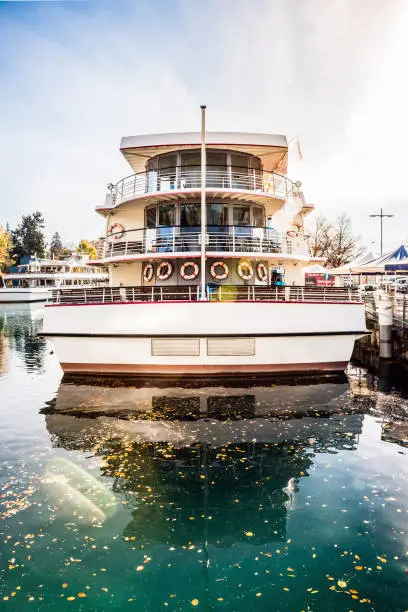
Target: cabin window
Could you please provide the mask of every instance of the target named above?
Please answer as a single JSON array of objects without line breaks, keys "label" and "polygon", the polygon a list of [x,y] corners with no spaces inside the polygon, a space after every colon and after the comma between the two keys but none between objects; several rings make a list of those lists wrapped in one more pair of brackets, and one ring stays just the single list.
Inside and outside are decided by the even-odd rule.
[{"label": "cabin window", "polygon": [[254,206],[253,209],[253,226],[256,227],[264,227],[265,223],[264,222],[264,209],[260,207]]},{"label": "cabin window", "polygon": [[223,204],[208,204],[207,207],[207,226],[228,226],[228,206]]},{"label": "cabin window", "polygon": [[201,151],[199,150],[192,150],[194,151],[182,152],[181,155],[181,164],[182,168],[194,166],[201,166]]},{"label": "cabin window", "polygon": [[163,227],[176,226],[176,205],[172,204],[159,205],[159,220],[158,226]]},{"label": "cabin window", "polygon": [[147,210],[146,211],[146,227],[150,229],[158,227],[157,226],[157,210],[156,206],[145,209]]},{"label": "cabin window", "polygon": [[201,205],[196,203],[192,203],[188,204],[180,204],[180,226],[185,227],[196,227],[201,225]]},{"label": "cabin window", "polygon": [[233,206],[232,225],[237,226],[250,226],[250,210],[249,206]]}]

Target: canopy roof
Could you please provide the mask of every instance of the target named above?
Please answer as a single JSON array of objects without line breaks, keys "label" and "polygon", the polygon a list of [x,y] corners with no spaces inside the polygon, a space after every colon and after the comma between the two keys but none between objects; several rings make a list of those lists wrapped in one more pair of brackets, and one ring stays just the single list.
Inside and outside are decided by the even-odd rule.
[{"label": "canopy roof", "polygon": [[[217,132],[206,132],[206,144],[209,149],[229,149],[261,157],[264,168],[268,171],[276,171],[286,175],[287,169],[288,145],[286,136],[263,133]],[[139,172],[145,171],[145,165],[147,160],[157,155],[179,150],[199,148],[201,144],[201,132],[182,132],[180,133],[152,134],[123,137],[121,141],[120,150],[134,171]]]},{"label": "canopy roof", "polygon": [[376,259],[376,255],[371,251],[370,251],[361,255],[349,263],[344,265],[337,268],[331,269],[329,271],[330,274],[340,275],[351,274],[351,270],[357,266],[361,266],[370,262]]},{"label": "canopy roof", "polygon": [[[371,253],[366,255],[342,267],[331,270],[331,274],[354,274],[377,273],[384,273],[388,270],[403,269],[405,268],[400,268],[400,260],[408,259],[408,253],[404,245],[400,245],[397,249],[391,251],[379,257],[368,258],[373,254]],[[396,268],[390,267],[396,265]]]}]

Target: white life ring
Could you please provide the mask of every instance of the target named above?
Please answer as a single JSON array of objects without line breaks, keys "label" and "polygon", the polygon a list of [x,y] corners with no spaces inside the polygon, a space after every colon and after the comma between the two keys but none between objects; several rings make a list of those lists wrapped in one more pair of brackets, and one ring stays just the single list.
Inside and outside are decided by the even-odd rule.
[{"label": "white life ring", "polygon": [[238,264],[237,271],[241,279],[246,280],[251,280],[253,276],[253,269],[249,261],[243,261]]},{"label": "white life ring", "polygon": [[154,269],[153,264],[149,263],[144,267],[143,277],[146,282],[150,282],[152,280],[154,273]]},{"label": "white life ring", "polygon": [[[229,273],[229,269],[227,264],[225,262],[221,261],[215,261],[217,262],[213,262],[210,268],[210,274],[213,279],[218,280],[224,280],[228,277]],[[216,268],[220,267],[224,270],[220,274],[216,272]]]},{"label": "white life ring", "polygon": [[[188,261],[184,263],[183,263],[180,270],[180,274],[183,279],[189,281],[189,280],[193,280],[197,278],[199,273],[199,267],[197,263],[193,261]],[[190,267],[194,270],[189,274],[186,273],[186,269]]]},{"label": "white life ring", "polygon": [[300,234],[295,231],[287,231],[287,236],[294,238],[298,238]]},{"label": "white life ring", "polygon": [[173,271],[173,265],[170,261],[166,261],[160,263],[157,268],[156,274],[158,279],[162,281],[167,280],[172,275]]},{"label": "white life ring", "polygon": [[267,281],[268,276],[268,272],[267,268],[264,263],[260,262],[259,262],[256,267],[256,271],[258,279],[263,282]]},{"label": "white life ring", "polygon": [[110,227],[109,232],[113,237],[114,240],[117,240],[123,237],[125,231],[124,226],[119,223],[115,223]]}]

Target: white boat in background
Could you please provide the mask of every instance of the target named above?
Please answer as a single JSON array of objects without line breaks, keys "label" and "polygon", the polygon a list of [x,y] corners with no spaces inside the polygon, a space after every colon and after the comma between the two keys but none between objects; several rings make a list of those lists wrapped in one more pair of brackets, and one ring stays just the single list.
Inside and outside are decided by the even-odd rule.
[{"label": "white boat in background", "polygon": [[107,233],[100,264],[109,267],[110,287],[90,289],[61,289],[54,292],[53,299],[45,308],[44,334],[53,340],[63,370],[68,373],[136,375],[212,375],[269,374],[274,372],[343,371],[350,358],[355,339],[365,333],[364,307],[358,292],[345,288],[305,286],[305,268],[320,261],[311,255],[304,232],[304,217],[313,210],[300,190],[301,184],[287,178],[288,142],[283,135],[205,132],[203,111],[202,132],[136,136],[123,138],[120,149],[135,173],[109,186],[105,204],[96,210],[106,218]]},{"label": "white boat in background", "polygon": [[3,275],[3,285],[0,289],[0,303],[38,302],[45,301],[50,297],[53,290],[71,287],[95,287],[105,285],[108,280],[108,273],[89,264],[86,255],[73,255],[72,257],[62,260],[31,258],[29,262],[18,265],[15,272],[10,272]]}]

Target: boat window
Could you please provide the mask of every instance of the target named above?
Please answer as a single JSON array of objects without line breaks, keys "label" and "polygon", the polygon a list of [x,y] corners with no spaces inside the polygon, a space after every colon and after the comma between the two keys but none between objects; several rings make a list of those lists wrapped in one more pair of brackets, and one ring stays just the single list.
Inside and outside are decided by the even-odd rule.
[{"label": "boat window", "polygon": [[200,204],[194,203],[186,204],[180,204],[180,225],[184,227],[189,227],[194,226],[196,227],[201,225],[201,208]]},{"label": "boat window", "polygon": [[228,225],[228,206],[221,204],[207,204],[207,225],[211,226],[224,226]]},{"label": "boat window", "polygon": [[250,165],[252,169],[260,170],[261,168],[261,162],[260,158],[256,157],[251,157],[250,160]]},{"label": "boat window", "polygon": [[265,223],[264,222],[264,210],[262,207],[254,206],[253,209],[253,226],[256,227],[264,227]]},{"label": "boat window", "polygon": [[250,225],[250,210],[249,206],[233,206],[233,220],[232,224],[235,226],[246,226]]},{"label": "boat window", "polygon": [[224,169],[227,165],[227,154],[223,152],[213,151],[207,151],[207,157],[206,155],[207,162],[207,166],[219,167]]},{"label": "boat window", "polygon": [[244,155],[235,154],[231,154],[231,168],[233,173],[236,169],[236,171],[243,172],[248,169],[248,157]]},{"label": "boat window", "polygon": [[182,153],[181,156],[181,165],[183,168],[193,166],[201,166],[201,154],[200,150],[196,150],[192,151],[187,151]]},{"label": "boat window", "polygon": [[177,165],[177,154],[169,154],[167,155],[163,155],[158,158],[159,169],[163,171],[175,170],[175,169]]},{"label": "boat window", "polygon": [[156,224],[157,218],[157,211],[156,206],[148,208],[147,207],[146,214],[146,227],[150,229],[152,228],[156,228],[157,226],[157,222]]},{"label": "boat window", "polygon": [[158,226],[161,227],[176,226],[176,205],[172,204],[159,205],[159,221]]}]

